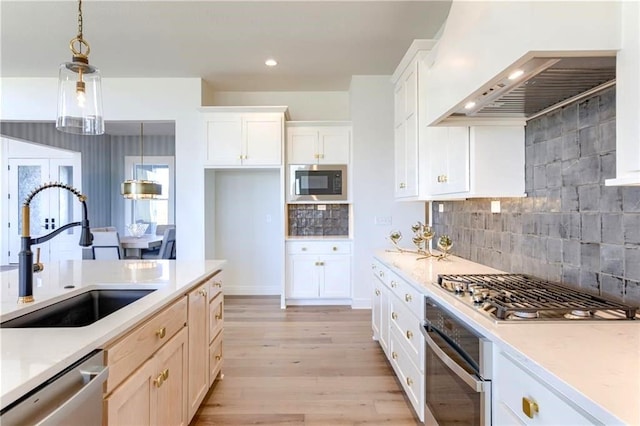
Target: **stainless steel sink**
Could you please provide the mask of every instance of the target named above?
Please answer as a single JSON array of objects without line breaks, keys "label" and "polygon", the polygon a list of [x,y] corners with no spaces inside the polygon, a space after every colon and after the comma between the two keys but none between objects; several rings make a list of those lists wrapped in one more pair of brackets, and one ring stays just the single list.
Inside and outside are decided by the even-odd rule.
[{"label": "stainless steel sink", "polygon": [[0,324],[0,328],[39,328],[62,327],[81,327],[89,325],[103,318],[147,295],[156,289],[99,289],[86,292],[7,321]]}]

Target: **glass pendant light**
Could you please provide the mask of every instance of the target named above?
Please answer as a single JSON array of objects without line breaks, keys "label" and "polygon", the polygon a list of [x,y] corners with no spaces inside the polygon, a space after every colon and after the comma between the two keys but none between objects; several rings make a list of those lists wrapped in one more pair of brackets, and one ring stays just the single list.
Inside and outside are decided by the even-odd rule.
[{"label": "glass pendant light", "polygon": [[[127,199],[153,199],[161,195],[162,191],[162,187],[158,182],[141,179],[137,179],[138,171],[138,167],[134,165],[134,179],[123,182],[121,186],[121,194]],[[140,152],[141,158],[140,163],[140,168],[144,168],[143,155],[143,123],[140,124]]]},{"label": "glass pendant light", "polygon": [[58,108],[56,124],[57,129],[64,132],[85,135],[102,135],[105,130],[102,107],[101,75],[97,68],[89,64],[88,58],[90,51],[89,43],[83,37],[82,0],[78,0],[78,35],[70,41],[70,49],[72,53],[72,61],[63,63],[59,66],[58,99]]}]

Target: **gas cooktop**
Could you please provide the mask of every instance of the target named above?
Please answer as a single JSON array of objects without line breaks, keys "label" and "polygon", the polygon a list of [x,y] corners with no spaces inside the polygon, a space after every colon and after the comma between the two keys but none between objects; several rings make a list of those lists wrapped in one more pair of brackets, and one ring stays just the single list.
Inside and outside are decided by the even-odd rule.
[{"label": "gas cooktop", "polygon": [[524,321],[557,320],[635,320],[638,307],[630,306],[596,295],[584,292],[559,284],[520,274],[463,274],[461,275],[438,275],[438,283],[440,287],[459,296],[461,300],[480,311],[484,312],[496,321]]}]

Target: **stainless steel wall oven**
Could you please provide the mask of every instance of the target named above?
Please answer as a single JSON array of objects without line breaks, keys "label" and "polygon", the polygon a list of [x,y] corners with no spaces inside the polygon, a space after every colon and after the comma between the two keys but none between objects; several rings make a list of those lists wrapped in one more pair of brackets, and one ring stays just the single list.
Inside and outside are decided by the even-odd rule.
[{"label": "stainless steel wall oven", "polygon": [[463,323],[428,296],[426,300],[425,321],[421,330],[426,341],[425,392],[426,408],[440,426],[455,425],[491,425],[491,385],[492,343]]}]

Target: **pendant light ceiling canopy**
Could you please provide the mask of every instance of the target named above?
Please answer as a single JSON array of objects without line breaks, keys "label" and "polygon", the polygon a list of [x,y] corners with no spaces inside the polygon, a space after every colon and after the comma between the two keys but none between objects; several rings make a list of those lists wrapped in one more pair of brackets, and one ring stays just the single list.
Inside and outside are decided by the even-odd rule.
[{"label": "pendant light ceiling canopy", "polygon": [[[125,199],[135,199],[139,200],[144,199],[154,199],[161,195],[162,191],[162,185],[154,181],[139,179],[137,179],[138,167],[134,166],[134,179],[124,181],[121,186],[121,193]],[[140,157],[141,155],[140,166],[144,167],[143,156],[143,122],[140,125]]]},{"label": "pendant light ceiling canopy", "polygon": [[89,64],[88,58],[90,51],[89,43],[83,37],[82,0],[78,0],[78,33],[70,42],[70,49],[72,53],[72,61],[63,63],[59,66],[58,97],[58,108],[56,124],[57,129],[64,132],[85,135],[102,135],[105,130],[102,107],[101,75],[97,68]]}]

